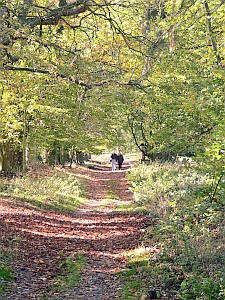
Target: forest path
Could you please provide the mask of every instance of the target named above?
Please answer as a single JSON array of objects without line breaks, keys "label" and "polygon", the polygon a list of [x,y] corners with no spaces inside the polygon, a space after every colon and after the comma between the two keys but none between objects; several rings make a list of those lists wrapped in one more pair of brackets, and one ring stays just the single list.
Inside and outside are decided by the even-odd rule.
[{"label": "forest path", "polygon": [[[5,299],[10,300],[50,299],[83,300],[111,300],[119,298],[119,292],[123,284],[115,273],[125,267],[126,260],[123,253],[141,245],[144,231],[151,221],[150,217],[146,215],[136,214],[129,215],[116,209],[117,205],[128,204],[134,200],[126,178],[126,172],[131,168],[131,162],[125,160],[122,170],[112,172],[109,164],[95,164],[92,168],[78,167],[68,171],[85,179],[87,196],[87,202],[71,215],[37,211],[28,207],[19,207],[8,199],[3,199],[0,203],[5,219],[8,219],[8,228],[3,230],[17,232],[18,239],[23,240],[18,245],[14,266],[17,278],[14,289],[7,294]],[[79,284],[65,290],[58,292],[51,290],[56,276],[59,272],[59,263],[63,257],[67,257],[79,253],[86,257],[86,263]]]}]

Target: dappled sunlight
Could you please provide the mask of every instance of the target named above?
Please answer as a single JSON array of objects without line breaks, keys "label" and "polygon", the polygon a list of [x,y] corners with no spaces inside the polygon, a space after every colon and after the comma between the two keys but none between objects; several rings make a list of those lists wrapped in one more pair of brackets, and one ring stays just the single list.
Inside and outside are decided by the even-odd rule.
[{"label": "dappled sunlight", "polygon": [[[140,246],[142,233],[152,221],[149,215],[139,214],[125,214],[116,209],[118,205],[128,205],[133,203],[133,195],[129,188],[129,185],[125,177],[125,171],[112,172],[108,166],[108,170],[93,170],[86,167],[79,167],[61,171],[71,177],[69,182],[72,187],[71,176],[81,179],[82,183],[85,187],[87,201],[83,205],[71,211],[65,212],[54,210],[50,211],[47,207],[34,206],[35,194],[33,199],[25,198],[12,198],[3,196],[0,200],[0,225],[2,229],[2,240],[7,246],[9,233],[12,245],[16,248],[17,253],[15,266],[20,265],[22,266],[14,269],[16,273],[25,272],[26,280],[33,286],[43,286],[43,279],[48,288],[54,284],[54,279],[60,272],[59,266],[65,258],[81,252],[87,260],[86,268],[83,272],[82,282],[72,293],[72,298],[82,293],[92,284],[93,278],[102,281],[107,276],[110,286],[115,283],[115,273],[124,268],[127,260],[123,253],[125,251],[130,251]],[[15,286],[15,294],[24,284],[24,277]],[[29,293],[24,290],[25,299]],[[65,186],[66,193],[70,188]]]},{"label": "dappled sunlight", "polygon": [[[133,234],[136,230],[137,220],[134,216],[124,217],[111,215],[99,218],[93,217],[75,217],[67,216],[62,214],[50,213],[47,214],[43,212],[32,210],[34,209],[10,207],[10,203],[6,200],[1,200],[0,205],[1,217],[6,223],[11,224],[17,230],[24,232],[28,232],[37,235],[49,236],[53,237],[75,238],[91,240],[91,239],[98,240],[112,238],[123,235],[124,236]],[[137,221],[141,222],[141,218]]]},{"label": "dappled sunlight", "polygon": [[159,246],[155,245],[150,245],[146,247],[142,245],[138,247],[128,251],[125,251],[125,256],[128,258],[129,262],[136,262],[145,260],[148,261],[150,256],[154,255],[158,253],[160,253],[161,250]]},{"label": "dappled sunlight", "polygon": [[[122,236],[131,236],[138,231],[139,224],[143,221],[144,222],[145,217],[139,217],[138,222],[135,216],[128,216],[114,215],[110,212],[99,219],[98,216],[91,216],[85,208],[82,214],[82,207],[79,214],[75,217],[68,215],[48,212],[48,213],[24,207],[18,207],[14,202],[9,199],[1,199],[0,206],[1,216],[4,221],[12,226],[15,230],[45,237],[50,237],[59,238],[59,237],[71,239],[80,239],[100,241],[106,239],[115,239]],[[101,197],[101,194],[96,196]]]}]

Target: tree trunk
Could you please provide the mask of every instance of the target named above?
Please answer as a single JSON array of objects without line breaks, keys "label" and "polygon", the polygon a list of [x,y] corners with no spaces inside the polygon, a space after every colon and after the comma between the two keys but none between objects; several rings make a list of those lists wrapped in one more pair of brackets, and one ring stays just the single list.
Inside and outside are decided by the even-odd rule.
[{"label": "tree trunk", "polygon": [[9,142],[0,145],[0,157],[1,173],[6,177],[13,175],[15,175],[19,173],[19,169],[22,164],[22,153],[19,149],[15,149],[11,143]]}]

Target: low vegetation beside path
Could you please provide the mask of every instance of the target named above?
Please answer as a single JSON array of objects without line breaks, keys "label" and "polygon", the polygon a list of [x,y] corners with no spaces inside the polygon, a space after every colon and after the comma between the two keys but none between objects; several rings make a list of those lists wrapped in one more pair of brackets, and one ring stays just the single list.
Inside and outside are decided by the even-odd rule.
[{"label": "low vegetation beside path", "polygon": [[[120,272],[127,283],[124,289],[123,299],[148,299],[149,294],[155,295],[159,299],[179,299],[220,300],[225,299],[225,226],[224,214],[225,210],[224,181],[220,182],[215,192],[215,178],[211,179],[208,174],[199,168],[182,165],[153,163],[149,165],[142,164],[130,172],[128,176],[134,193],[136,206],[144,212],[151,214],[156,222],[154,227],[150,227],[146,234],[147,241],[143,235],[143,241],[149,242],[149,235],[151,235],[150,246],[132,250],[126,253],[128,260],[127,270]],[[210,197],[214,192],[214,198]]]}]

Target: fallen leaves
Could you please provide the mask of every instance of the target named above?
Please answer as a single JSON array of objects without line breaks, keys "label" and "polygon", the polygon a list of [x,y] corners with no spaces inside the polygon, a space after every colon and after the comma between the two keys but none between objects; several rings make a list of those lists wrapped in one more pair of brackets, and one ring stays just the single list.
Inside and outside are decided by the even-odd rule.
[{"label": "fallen leaves", "polygon": [[[60,263],[72,254],[80,252],[87,258],[86,270],[82,272],[82,281],[77,286],[64,291],[65,299],[95,299],[102,300],[117,298],[121,284],[115,276],[116,272],[124,268],[126,260],[123,255],[123,251],[135,248],[140,244],[143,233],[151,220],[149,216],[139,214],[133,215],[123,214],[114,211],[113,204],[102,209],[101,204],[109,187],[116,194],[121,201],[126,202],[133,201],[133,196],[125,177],[125,172],[110,172],[110,168],[102,167],[101,171],[83,168],[69,170],[86,179],[86,187],[89,201],[74,213],[56,213],[48,211],[41,211],[21,202],[6,198],[0,199],[0,224],[2,232],[2,242],[4,248],[11,252],[13,259],[13,264],[16,280],[14,287],[7,294],[7,299],[39,299],[40,296],[57,297],[57,293],[54,290],[55,278],[61,273]],[[112,185],[112,181],[117,183]]]}]

